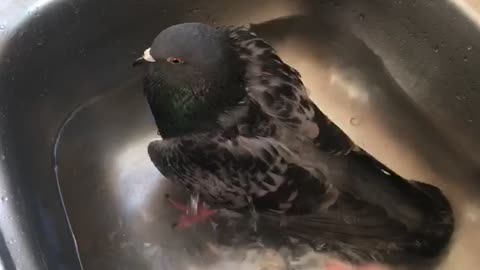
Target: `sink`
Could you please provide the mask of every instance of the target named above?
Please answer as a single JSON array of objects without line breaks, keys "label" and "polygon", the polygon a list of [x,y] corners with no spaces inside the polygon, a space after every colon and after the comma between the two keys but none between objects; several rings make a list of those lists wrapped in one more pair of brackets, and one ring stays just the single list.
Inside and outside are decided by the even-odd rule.
[{"label": "sink", "polygon": [[478,191],[480,171],[480,35],[480,2],[473,0],[292,0],[235,1],[137,0],[2,0],[0,8],[0,269],[73,269],[156,269],[231,269],[239,256],[249,258],[251,265],[243,269],[260,269],[263,262],[271,263],[266,269],[284,269],[278,255],[267,251],[259,255],[237,254],[233,248],[224,260],[204,261],[194,247],[209,237],[209,230],[186,232],[171,229],[171,225],[177,213],[166,204],[164,194],[186,195],[162,176],[151,164],[146,151],[147,144],[157,137],[155,125],[142,92],[140,71],[131,67],[132,61],[139,56],[161,29],[176,23],[198,21],[215,25],[251,23],[253,29],[273,45],[285,60],[300,71],[317,105],[359,144],[404,177],[433,184],[444,190],[454,206],[458,223],[456,234],[447,255],[430,269],[475,269],[480,261],[474,251],[480,247]]}]

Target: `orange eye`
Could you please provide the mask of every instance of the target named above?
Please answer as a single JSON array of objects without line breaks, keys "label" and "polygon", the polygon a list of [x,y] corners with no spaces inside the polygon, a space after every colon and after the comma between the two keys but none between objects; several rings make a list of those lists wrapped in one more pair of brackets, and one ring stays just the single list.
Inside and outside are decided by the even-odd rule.
[{"label": "orange eye", "polygon": [[167,61],[170,63],[175,64],[181,64],[185,62],[182,59],[174,57],[170,57],[168,59],[167,57]]}]

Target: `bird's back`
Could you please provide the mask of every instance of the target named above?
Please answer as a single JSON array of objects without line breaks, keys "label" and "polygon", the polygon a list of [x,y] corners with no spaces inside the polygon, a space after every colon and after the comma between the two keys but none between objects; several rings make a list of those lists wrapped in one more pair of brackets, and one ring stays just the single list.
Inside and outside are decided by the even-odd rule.
[{"label": "bird's back", "polygon": [[[340,245],[350,245],[365,248],[364,252],[371,255],[375,250],[385,254],[397,248],[397,255],[438,253],[448,241],[453,230],[453,215],[448,201],[439,189],[425,184],[404,179],[353,143],[351,139],[322,113],[309,97],[298,72],[280,59],[273,48],[265,42],[246,30],[238,30],[235,34],[238,40],[239,53],[247,60],[247,90],[251,99],[250,118],[258,120],[247,122],[253,125],[245,130],[258,132],[256,135],[273,137],[294,153],[300,166],[309,169],[315,181],[325,181],[331,188],[329,195],[336,194],[327,209],[321,209],[321,214],[313,212],[308,215],[294,217],[285,230],[288,234],[308,238],[318,234],[318,241],[323,243],[328,242],[331,246]],[[311,189],[304,189],[304,197],[315,198]],[[270,128],[258,130],[258,125]],[[317,196],[326,196],[325,192]],[[367,252],[369,248],[372,253]]]}]

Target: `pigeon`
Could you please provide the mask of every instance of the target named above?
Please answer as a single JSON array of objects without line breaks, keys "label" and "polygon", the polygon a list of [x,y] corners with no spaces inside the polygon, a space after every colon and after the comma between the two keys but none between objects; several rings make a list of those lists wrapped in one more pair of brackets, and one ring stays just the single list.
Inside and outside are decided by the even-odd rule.
[{"label": "pigeon", "polygon": [[159,33],[151,45],[133,64],[144,66],[144,93],[162,139],[151,142],[148,147],[148,153],[153,163],[165,177],[187,189],[201,205],[193,210],[168,198],[175,207],[186,213],[180,219],[180,226],[186,228],[196,223],[214,218],[220,208],[250,215],[257,232],[278,233],[277,238],[306,241],[317,250],[331,253],[355,263],[406,261],[412,258],[432,258],[440,255],[447,247],[454,227],[454,221],[450,203],[438,188],[416,181],[404,179],[357,145],[311,101],[298,71],[283,61],[272,46],[245,26],[226,26],[216,27],[201,23],[183,23],[168,27]]}]

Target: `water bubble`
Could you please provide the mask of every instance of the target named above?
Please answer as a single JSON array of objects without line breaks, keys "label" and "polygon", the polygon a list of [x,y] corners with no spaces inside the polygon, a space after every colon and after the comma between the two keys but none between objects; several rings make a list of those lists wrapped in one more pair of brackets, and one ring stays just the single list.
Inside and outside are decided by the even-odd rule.
[{"label": "water bubble", "polygon": [[366,16],[365,14],[361,13],[359,15],[360,20],[365,20]]},{"label": "water bubble", "polygon": [[36,17],[40,16],[38,8],[39,7],[35,8],[32,10],[28,10],[27,13],[28,15],[32,15]]},{"label": "water bubble", "polygon": [[201,9],[199,8],[193,8],[188,11],[191,13],[197,13],[201,11]]},{"label": "water bubble", "polygon": [[351,118],[350,119],[350,124],[356,126],[360,124],[360,122],[361,122],[359,118],[353,117]]},{"label": "water bubble", "polygon": [[2,202],[8,202],[9,198],[6,196],[2,196],[1,199]]},{"label": "water bubble", "polygon": [[469,45],[467,48],[468,51],[471,51],[473,48],[473,46]]},{"label": "water bubble", "polygon": [[0,30],[2,30],[6,28],[6,25],[2,24],[0,24]]},{"label": "water bubble", "polygon": [[468,57],[466,56],[464,56],[463,60],[464,62],[468,62]]},{"label": "water bubble", "polygon": [[439,46],[437,45],[435,45],[433,49],[434,52],[437,53],[439,52]]},{"label": "water bubble", "polygon": [[346,224],[351,224],[355,223],[355,218],[351,216],[344,216],[344,217],[343,219]]},{"label": "water bubble", "polygon": [[0,154],[0,161],[4,161],[6,158],[5,154]]}]

